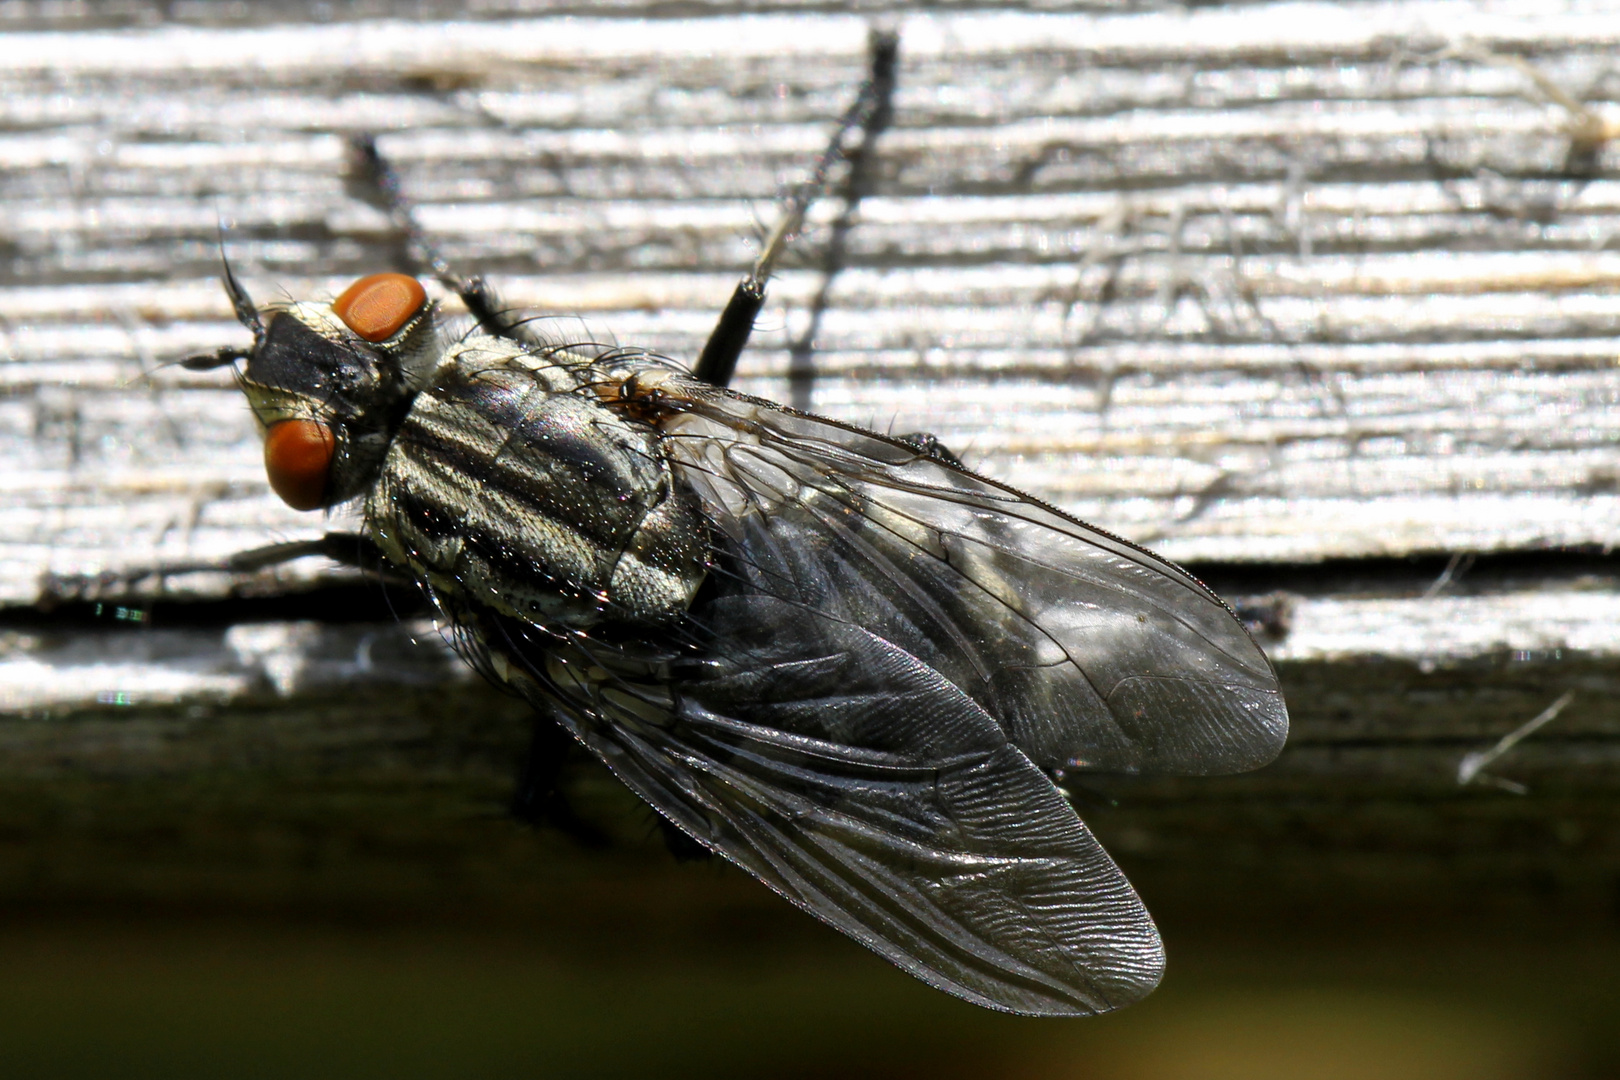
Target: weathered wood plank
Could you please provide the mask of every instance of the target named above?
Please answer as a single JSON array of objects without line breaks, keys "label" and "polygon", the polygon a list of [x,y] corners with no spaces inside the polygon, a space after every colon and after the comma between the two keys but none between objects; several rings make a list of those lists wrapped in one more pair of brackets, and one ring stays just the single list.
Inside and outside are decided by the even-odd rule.
[{"label": "weathered wood plank", "polygon": [[[880,196],[866,202],[817,330],[811,379],[787,377],[820,274],[785,274],[744,371],[744,388],[865,423],[935,430],[989,471],[1183,559],[1260,560],[1610,542],[1616,523],[1612,359],[1620,329],[1609,221],[1619,196],[1608,144],[1574,145],[1567,111],[1541,99],[1530,77],[1486,49],[1526,54],[1555,82],[1599,95],[1614,26],[1603,4],[1547,16],[1533,6],[1396,3],[1322,8],[1285,4],[1095,15],[972,14],[898,17],[904,63],[894,129],[882,140]],[[223,298],[212,290],[216,216],[235,221],[234,256],[261,295],[323,293],[387,258],[385,222],[345,189],[342,132],[378,129],[435,238],[460,262],[493,272],[516,302],[583,315],[592,332],[693,356],[773,194],[806,163],[860,72],[865,20],[821,13],[706,18],[288,22],[9,36],[0,65],[8,259],[3,374],[11,415],[0,451],[35,465],[12,479],[17,516],[0,545],[6,599],[25,602],[39,573],[218,553],[312,526],[272,506],[257,478],[252,434],[223,379],[213,399],[180,400],[174,379],[130,388],[140,369],[234,338]],[[1435,34],[1466,10],[1470,49]]]},{"label": "weathered wood plank", "polygon": [[[494,904],[502,887],[532,888],[537,849],[499,821],[524,734],[521,711],[472,680],[426,627],[253,615],[197,603],[289,593],[344,575],[309,560],[246,580],[215,571],[122,581],[118,571],[204,562],[331,524],[289,511],[268,494],[257,438],[230,376],[162,365],[243,340],[217,283],[219,219],[230,221],[230,257],[258,297],[335,295],[354,275],[388,265],[397,240],[346,182],[345,137],[374,131],[420,208],[427,230],[454,260],[490,274],[513,302],[555,314],[558,335],[609,336],[693,357],[779,191],[800,176],[859,80],[870,11],[901,33],[900,87],[893,126],[877,145],[878,193],[863,201],[832,275],[821,262],[836,204],[818,206],[797,263],[774,284],[740,388],[880,429],[934,431],[983,471],[1237,584],[1228,591],[1268,632],[1295,720],[1292,746],[1274,769],[1226,781],[1096,781],[1119,805],[1086,811],[1150,896],[1270,890],[1275,898],[1424,897],[1459,904],[1482,887],[1542,889],[1600,909],[1620,879],[1620,575],[1605,554],[1620,534],[1620,160],[1613,2],[1249,4],[1150,11],[1148,5],[1098,4],[1091,11],[893,12],[868,4],[852,15],[780,4],[0,5],[0,898],[341,897],[426,904],[441,894],[419,883],[458,866]],[[1522,725],[1569,689],[1567,711],[1492,766],[1531,794],[1457,783],[1461,760]],[[598,773],[576,778],[630,836],[647,828]],[[46,599],[90,598],[53,612],[35,606],[48,575],[84,575]],[[1513,573],[1469,576],[1465,555],[1527,560]],[[1572,545],[1594,554],[1582,569],[1534,560]],[[1378,566],[1316,580],[1301,565]]]}]

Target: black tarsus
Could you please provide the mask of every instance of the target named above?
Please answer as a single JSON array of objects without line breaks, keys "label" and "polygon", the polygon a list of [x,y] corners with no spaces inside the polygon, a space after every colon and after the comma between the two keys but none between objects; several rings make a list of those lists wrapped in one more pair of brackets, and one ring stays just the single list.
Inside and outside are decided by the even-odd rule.
[{"label": "black tarsus", "polygon": [[247,574],[305,557],[321,555],[337,563],[365,571],[381,583],[415,584],[413,580],[391,571],[380,550],[370,539],[358,533],[330,532],[318,539],[280,542],[237,553],[222,560],[178,561],[94,575],[46,575],[36,605],[44,610],[62,603],[108,599],[113,600],[129,597],[138,582],[201,573]]},{"label": "black tarsus", "polygon": [[608,837],[601,829],[579,816],[572,806],[562,788],[563,771],[577,742],[569,732],[549,716],[537,715],[534,720],[529,747],[510,806],[511,815],[529,824],[554,826],[585,848],[607,847]]},{"label": "black tarsus", "polygon": [[864,157],[891,119],[898,53],[898,35],[891,31],[874,29],[869,38],[870,73],[853,104],[845,114],[809,179],[797,187],[787,200],[753,268],[737,286],[693,368],[693,376],[717,386],[728,386],[765,299],[766,285],[778,256],[802,225],[808,206],[825,193],[829,172],[838,161],[851,158],[843,143],[852,131],[859,129],[863,138],[856,153]]},{"label": "black tarsus", "polygon": [[919,431],[893,436],[898,441],[914,447],[928,457],[960,469],[965,469],[963,462],[932,433]]},{"label": "black tarsus", "polygon": [[[599,850],[610,845],[610,837],[603,829],[580,815],[567,796],[564,781],[571,756],[578,752],[579,744],[565,728],[551,717],[542,713],[535,716],[529,746],[509,808],[512,816],[530,825],[556,828],[582,847]],[[663,842],[676,862],[694,862],[712,858],[711,852],[660,815],[654,815]]]},{"label": "black tarsus", "polygon": [[544,344],[525,329],[525,320],[503,306],[494,291],[481,276],[459,276],[444,256],[427,240],[403,191],[397,174],[376,148],[375,140],[368,134],[351,137],[350,145],[360,186],[382,197],[367,200],[385,210],[406,241],[401,260],[414,267],[419,262],[426,265],[441,284],[458,295],[469,312],[488,333],[516,341],[528,347]]},{"label": "black tarsus", "polygon": [[817,336],[830,299],[833,283],[846,261],[848,235],[854,225],[859,204],[874,188],[875,156],[866,152],[871,143],[891,122],[894,75],[892,67],[885,82],[875,82],[878,91],[861,151],[850,156],[850,166],[841,189],[842,208],[831,225],[822,258],[821,282],[808,307],[809,318],[802,334],[790,344],[788,379],[789,405],[807,413],[813,407],[812,384],[815,374],[812,362]]}]

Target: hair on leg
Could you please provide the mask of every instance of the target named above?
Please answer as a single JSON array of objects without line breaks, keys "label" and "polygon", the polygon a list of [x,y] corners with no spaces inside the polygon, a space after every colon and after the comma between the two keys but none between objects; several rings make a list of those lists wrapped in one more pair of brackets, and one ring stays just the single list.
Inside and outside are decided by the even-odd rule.
[{"label": "hair on leg", "polygon": [[[728,386],[765,299],[766,285],[779,258],[803,226],[804,216],[813,202],[826,193],[830,171],[838,162],[867,155],[891,117],[898,52],[898,37],[894,32],[874,30],[869,39],[870,73],[807,180],[796,187],[783,204],[754,265],[736,287],[692,370],[695,376],[717,386]],[[848,148],[845,143],[856,130],[862,135],[858,147]]]}]

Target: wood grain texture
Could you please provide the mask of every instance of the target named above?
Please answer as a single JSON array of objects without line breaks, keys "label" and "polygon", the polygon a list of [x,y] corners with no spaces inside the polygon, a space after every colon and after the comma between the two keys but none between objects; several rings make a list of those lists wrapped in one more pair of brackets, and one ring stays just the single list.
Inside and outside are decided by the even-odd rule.
[{"label": "wood grain texture", "polygon": [[[233,264],[259,300],[327,295],[397,259],[398,237],[349,180],[345,138],[373,132],[447,256],[548,318],[551,331],[694,358],[783,189],[801,177],[861,78],[869,23],[901,35],[895,122],[876,147],[877,184],[827,265],[837,202],[820,204],[740,366],[740,389],[885,431],[931,430],[975,467],[1208,573],[1263,624],[1296,719],[1293,744],[1275,769],[1231,782],[1129,784],[1098,832],[1167,891],[1242,867],[1276,886],[1465,895],[1484,881],[1564,881],[1586,903],[1620,883],[1620,820],[1611,809],[1620,720],[1608,706],[1620,666],[1620,577],[1606,555],[1620,531],[1620,167],[1619,5],[1431,0],[1171,7],[1127,2],[914,12],[870,2],[835,12],[783,2],[582,5],[514,2],[230,5],[0,3],[0,613],[0,768],[10,806],[81,797],[94,807],[82,849],[119,866],[117,776],[263,781],[244,805],[277,820],[276,802],[304,780],[365,788],[369,753],[427,792],[439,775],[454,806],[502,787],[516,722],[457,666],[427,625],[196,616],[197,606],[353,580],[314,559],[244,578],[206,568],[225,556],[332,524],[282,507],[266,488],[257,436],[228,373],[187,373],[171,361],[245,340],[217,283],[221,221]],[[1525,722],[1570,688],[1570,710],[1498,763],[1530,796],[1457,783],[1457,762]],[[497,716],[475,769],[456,773],[464,741],[423,709]],[[1468,571],[1473,557],[1524,560],[1512,580]],[[1592,557],[1579,571],[1535,560],[1573,547]],[[58,896],[50,889],[0,875],[0,894]],[[332,827],[371,837],[376,823],[360,813]],[[164,577],[120,577],[157,564],[192,568]],[[43,860],[50,828],[18,841]],[[245,744],[246,717],[280,716]],[[44,601],[86,601],[55,622]],[[1343,567],[1384,566],[1372,585]],[[341,724],[319,702],[345,700]]]},{"label": "wood grain texture", "polygon": [[[1613,150],[1571,136],[1571,116],[1491,48],[1526,57],[1601,114],[1615,26],[1603,5],[1573,5],[1555,18],[1531,4],[1240,5],[1181,13],[893,15],[903,52],[894,128],[881,140],[878,195],[862,204],[807,357],[790,359],[824,275],[810,268],[784,273],[743,370],[742,388],[879,428],[933,430],[987,471],[1180,559],[1265,560],[1609,543],[1620,520],[1613,372],[1619,332]],[[459,264],[491,274],[512,301],[560,315],[555,328],[693,357],[778,190],[801,174],[861,73],[866,20],[812,13],[667,19],[509,19],[369,20],[9,34],[0,61],[0,196],[6,203],[4,454],[16,462],[0,556],[7,599],[24,601],[38,572],[217,554],[318,526],[276,507],[262,484],[253,434],[227,380],[144,370],[242,337],[217,287],[217,220],[231,222],[231,255],[260,297],[322,295],[393,257],[385,219],[346,188],[343,134],[378,131],[432,235]],[[802,255],[814,267],[830,204]],[[1468,43],[1439,32],[1467,12]]]}]

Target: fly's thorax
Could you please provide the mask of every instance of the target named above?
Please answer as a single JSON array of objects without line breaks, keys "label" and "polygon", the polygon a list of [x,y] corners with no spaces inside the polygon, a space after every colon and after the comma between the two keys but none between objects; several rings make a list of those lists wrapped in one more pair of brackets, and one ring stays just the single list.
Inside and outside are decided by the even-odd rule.
[{"label": "fly's thorax", "polygon": [[273,488],[296,510],[330,507],[363,493],[375,479],[393,435],[441,350],[430,307],[420,283],[402,274],[365,277],[330,304],[300,302],[272,308],[263,334],[238,378],[265,436],[266,465]]},{"label": "fly's thorax", "polygon": [[709,528],[692,494],[677,480],[657,429],[604,401],[598,389],[604,373],[587,358],[562,350],[534,352],[502,339],[478,336],[453,347],[414,400],[393,438],[364,510],[368,529],[387,557],[419,574],[444,595],[545,626],[584,628],[612,622],[655,624],[683,614],[707,571],[710,549]]}]

